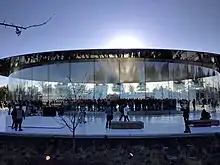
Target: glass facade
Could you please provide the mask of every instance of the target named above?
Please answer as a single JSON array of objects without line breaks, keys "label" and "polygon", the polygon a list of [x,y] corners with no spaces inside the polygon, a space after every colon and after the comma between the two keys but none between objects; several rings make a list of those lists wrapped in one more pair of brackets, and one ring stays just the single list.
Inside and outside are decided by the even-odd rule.
[{"label": "glass facade", "polygon": [[110,59],[88,59],[69,61],[64,62],[38,66],[34,66],[27,68],[17,70],[13,70],[9,77],[9,85],[10,96],[12,100],[39,100],[46,101],[68,99],[87,99],[124,98],[145,98],[150,97],[158,99],[185,99],[190,100],[195,99],[199,102],[202,98],[209,99],[215,98],[219,103],[219,96],[220,92],[219,85],[219,74],[216,70],[200,65],[193,65],[193,63],[185,61],[180,63],[163,60],[151,60],[143,58],[114,58]]}]

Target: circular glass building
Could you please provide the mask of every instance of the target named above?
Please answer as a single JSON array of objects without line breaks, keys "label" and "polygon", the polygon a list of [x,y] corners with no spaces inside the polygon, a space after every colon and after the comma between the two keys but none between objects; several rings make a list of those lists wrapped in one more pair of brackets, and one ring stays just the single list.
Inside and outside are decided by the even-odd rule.
[{"label": "circular glass building", "polygon": [[148,98],[163,99],[185,99],[189,100],[214,99],[219,102],[220,93],[219,78],[219,69],[220,55],[211,53],[180,50],[150,49],[108,49],[98,50],[93,49],[91,50],[79,50],[61,51],[37,53],[16,56],[0,59],[0,74],[9,77],[8,86],[11,100],[41,100],[44,102],[55,100],[74,99],[104,99],[109,98],[132,99],[144,99]]}]

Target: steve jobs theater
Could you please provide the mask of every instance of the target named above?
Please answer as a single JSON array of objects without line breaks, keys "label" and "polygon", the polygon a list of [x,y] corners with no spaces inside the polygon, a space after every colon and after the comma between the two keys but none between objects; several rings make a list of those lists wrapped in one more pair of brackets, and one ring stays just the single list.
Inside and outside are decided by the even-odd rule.
[{"label": "steve jobs theater", "polygon": [[63,51],[43,52],[16,56],[0,59],[0,74],[9,78],[8,86],[10,95],[10,100],[16,101],[29,102],[36,106],[45,105],[57,106],[72,101],[77,103],[80,107],[84,107],[89,111],[103,111],[109,100],[116,112],[119,106],[125,103],[128,103],[132,111],[172,110],[177,109],[179,100],[184,100],[195,101],[197,105],[214,104],[218,105],[220,93],[219,78],[220,57],[218,54],[202,52],[179,50],[151,49],[89,49],[87,50],[71,50]]}]

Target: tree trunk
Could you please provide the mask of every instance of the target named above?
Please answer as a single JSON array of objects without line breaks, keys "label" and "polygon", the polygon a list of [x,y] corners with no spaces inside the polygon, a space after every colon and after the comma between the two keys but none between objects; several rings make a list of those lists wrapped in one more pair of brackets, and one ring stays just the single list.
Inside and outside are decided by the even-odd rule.
[{"label": "tree trunk", "polygon": [[75,141],[75,129],[73,129],[72,136],[72,148],[74,154],[76,150]]}]

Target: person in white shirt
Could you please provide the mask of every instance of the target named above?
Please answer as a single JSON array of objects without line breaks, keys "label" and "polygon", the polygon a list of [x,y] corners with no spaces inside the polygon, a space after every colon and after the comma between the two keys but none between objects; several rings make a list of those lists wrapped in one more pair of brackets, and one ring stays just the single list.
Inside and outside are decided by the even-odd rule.
[{"label": "person in white shirt", "polygon": [[124,122],[129,121],[128,114],[130,110],[129,106],[127,104],[124,109],[124,121],[126,121]]}]

